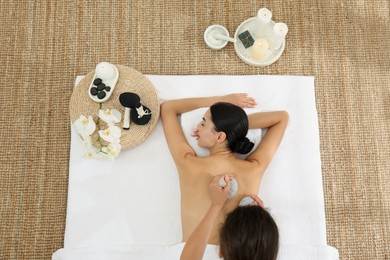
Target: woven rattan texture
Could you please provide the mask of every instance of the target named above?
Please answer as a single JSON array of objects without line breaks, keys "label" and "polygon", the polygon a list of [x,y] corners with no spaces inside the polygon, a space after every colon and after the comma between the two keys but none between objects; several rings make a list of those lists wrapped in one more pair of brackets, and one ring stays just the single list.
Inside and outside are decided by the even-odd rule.
[{"label": "woven rattan texture", "polygon": [[[374,0],[316,1],[312,0],[220,1],[94,1],[65,0],[61,1],[12,1],[0,0],[0,12],[1,110],[0,133],[2,152],[0,163],[0,259],[50,259],[52,253],[63,246],[66,211],[70,138],[69,105],[75,76],[88,74],[101,60],[132,67],[145,74],[177,75],[198,74],[282,74],[315,76],[315,90],[319,121],[328,243],[338,248],[342,259],[390,259],[390,142],[389,137],[390,115],[390,46],[389,0]],[[203,42],[203,32],[209,24],[223,24],[232,35],[239,24],[256,13],[264,5],[273,12],[273,20],[284,22],[290,26],[285,51],[276,63],[268,67],[252,67],[242,62],[235,53],[232,44],[219,51],[209,50]]]}]

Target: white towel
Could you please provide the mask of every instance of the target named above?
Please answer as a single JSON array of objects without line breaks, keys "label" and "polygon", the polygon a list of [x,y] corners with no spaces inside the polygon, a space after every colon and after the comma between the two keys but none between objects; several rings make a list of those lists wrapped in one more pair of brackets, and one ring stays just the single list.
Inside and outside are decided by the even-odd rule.
[{"label": "white towel", "polygon": [[[181,245],[180,190],[177,172],[166,144],[160,121],[154,130],[144,143],[134,148],[123,152],[112,163],[86,159],[82,157],[84,148],[81,140],[72,127],[69,179],[68,205],[64,248],[53,255],[53,259],[75,259],[63,257],[81,252],[86,258],[81,257],[76,259],[87,259],[88,254],[95,252],[106,252],[106,259],[122,259],[114,257],[121,254],[120,248],[127,253],[136,250],[141,246],[150,252],[157,246],[167,254],[171,254]],[[314,78],[299,76],[164,76],[148,75],[156,89],[161,100],[199,96],[221,95],[230,93],[245,92],[257,99],[259,111],[286,110],[290,113],[290,121],[283,140],[273,160],[264,175],[260,189],[260,195],[279,226],[281,248],[279,259],[338,259],[337,250],[327,246],[319,144],[319,134],[314,91]],[[157,259],[146,255],[144,259]]]},{"label": "white towel", "polygon": [[[185,243],[181,243],[170,246],[156,246],[142,247],[138,246],[118,247],[113,246],[111,247],[90,247],[86,248],[64,249],[58,250],[53,256],[52,260],[108,260],[106,259],[115,260],[172,260],[179,259]],[[286,259],[291,260],[334,260],[339,258],[338,252],[335,248],[328,246],[282,245],[279,247],[278,260]],[[218,246],[211,245],[207,245],[203,259],[204,260],[215,260],[219,259],[218,254],[219,250]]]}]

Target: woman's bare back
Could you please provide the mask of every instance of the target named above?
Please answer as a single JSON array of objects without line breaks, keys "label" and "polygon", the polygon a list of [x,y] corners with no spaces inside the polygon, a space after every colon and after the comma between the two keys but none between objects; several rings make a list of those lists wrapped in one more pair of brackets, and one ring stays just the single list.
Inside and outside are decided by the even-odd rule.
[{"label": "woman's bare back", "polygon": [[209,107],[218,102],[227,102],[240,107],[255,107],[256,102],[244,93],[239,93],[216,97],[190,98],[165,101],[161,106],[161,116],[166,140],[180,176],[182,224],[183,232],[183,241],[186,241],[206,213],[211,203],[209,195],[209,186],[214,176],[228,174],[232,174],[238,182],[238,193],[227,202],[214,227],[208,242],[212,244],[219,244],[218,231],[220,224],[224,222],[225,214],[237,206],[242,198],[250,194],[258,194],[261,179],[265,170],[272,159],[281,141],[288,123],[288,113],[284,111],[264,112],[254,113],[248,116],[249,129],[267,128],[268,130],[255,150],[250,153],[246,160],[238,159],[230,150],[225,132],[217,131],[209,109],[204,115],[200,124],[200,130],[198,125],[198,145],[205,148],[209,149],[212,155],[204,158],[197,157],[194,150],[189,144],[183,132],[178,116],[186,112],[202,107]]},{"label": "woman's bare back", "polygon": [[227,201],[211,233],[208,243],[213,244],[219,244],[219,226],[223,223],[226,214],[238,206],[239,202],[242,198],[251,194],[257,194],[259,189],[262,173],[259,168],[254,167],[253,163],[238,158],[232,153],[221,155],[214,155],[203,158],[193,157],[186,160],[187,162],[178,167],[180,179],[181,193],[181,204],[183,236],[183,241],[186,241],[206,213],[211,204],[211,200],[209,194],[209,186],[215,175],[232,174],[237,181],[238,185],[238,191],[236,195]]}]

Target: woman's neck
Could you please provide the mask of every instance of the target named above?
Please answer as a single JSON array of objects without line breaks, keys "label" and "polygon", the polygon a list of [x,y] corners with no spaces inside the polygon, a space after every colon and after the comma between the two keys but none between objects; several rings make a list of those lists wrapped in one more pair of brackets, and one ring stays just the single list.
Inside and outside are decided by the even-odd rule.
[{"label": "woman's neck", "polygon": [[226,147],[215,147],[215,146],[211,149],[210,150],[210,155],[229,155],[233,154],[231,150]]}]

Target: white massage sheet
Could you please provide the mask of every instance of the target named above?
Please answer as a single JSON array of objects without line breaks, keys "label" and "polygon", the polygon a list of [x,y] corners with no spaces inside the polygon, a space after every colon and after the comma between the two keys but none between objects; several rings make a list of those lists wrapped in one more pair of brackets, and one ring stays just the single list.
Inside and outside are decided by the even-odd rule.
[{"label": "white massage sheet", "polygon": [[[71,132],[71,149],[70,156],[68,201],[64,247],[52,255],[54,259],[178,259],[183,246],[181,242],[180,191],[178,175],[164,137],[161,120],[145,142],[136,147],[122,152],[113,162],[90,160],[83,157],[85,150],[81,139],[72,127]],[[326,245],[326,232],[319,143],[319,133],[314,90],[314,78],[301,76],[167,76],[147,75],[156,88],[160,101],[179,98],[218,95],[244,92],[255,98],[258,104],[256,110],[264,111],[285,110],[289,112],[290,118],[286,133],[274,158],[263,177],[259,194],[278,224],[280,235],[280,250],[279,259],[338,259],[338,250]],[[182,115],[182,124],[187,136],[201,117],[201,113],[197,121],[192,123],[195,113]],[[205,259],[219,259],[217,255],[218,246],[208,246]],[[78,76],[76,83],[82,78]]]}]

